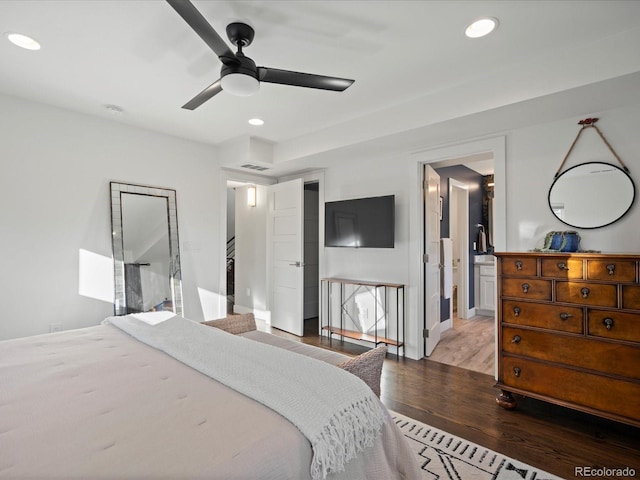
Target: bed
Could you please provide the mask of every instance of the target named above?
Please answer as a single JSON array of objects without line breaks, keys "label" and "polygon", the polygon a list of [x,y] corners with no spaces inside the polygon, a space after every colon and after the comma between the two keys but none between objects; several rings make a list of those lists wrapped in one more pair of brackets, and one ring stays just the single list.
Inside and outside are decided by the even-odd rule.
[{"label": "bed", "polygon": [[[249,390],[260,386],[261,378],[251,377],[287,373],[291,363],[310,362],[323,373],[317,378],[330,378],[337,371],[339,385],[351,378],[360,393],[363,381],[330,364],[340,362],[342,355],[259,332],[235,335],[175,316],[154,324],[127,317],[114,317],[99,326],[0,342],[0,478],[129,479],[293,479],[420,479],[417,461],[397,427],[375,395],[366,401],[382,412],[382,421],[374,438],[339,465],[329,465],[317,460],[321,447],[308,437],[307,425],[298,426],[276,410],[294,399],[305,399],[303,391],[274,400],[262,398],[262,391],[255,399],[225,384],[225,376],[248,378]],[[171,345],[184,346],[185,353],[171,353],[162,345],[155,345],[157,332],[164,328]],[[199,341],[205,348],[202,368],[182,356],[193,356]],[[269,360],[247,370],[243,365],[243,356]],[[328,463],[342,447],[334,438],[329,440]],[[221,381],[202,371],[210,368],[223,370],[228,368]],[[311,399],[308,404],[314,411],[324,412],[326,407]],[[304,411],[308,401],[296,400],[292,410]],[[152,338],[139,338],[136,329],[149,333]],[[314,378],[300,390],[314,389]],[[311,396],[331,398],[330,394],[315,392]],[[197,338],[182,336],[185,330],[192,331]],[[127,328],[113,322],[131,322]],[[284,354],[281,364],[272,359]],[[312,424],[322,421],[313,416]]]}]

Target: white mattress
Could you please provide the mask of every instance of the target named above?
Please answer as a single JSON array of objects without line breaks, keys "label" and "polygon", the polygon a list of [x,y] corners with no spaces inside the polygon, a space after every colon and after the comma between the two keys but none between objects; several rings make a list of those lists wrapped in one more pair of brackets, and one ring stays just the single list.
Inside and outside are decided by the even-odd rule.
[{"label": "white mattress", "polygon": [[[0,342],[0,478],[129,479],[245,479],[302,480],[310,478],[311,447],[305,437],[288,421],[268,408],[203,375],[169,356],[137,341],[110,324],[84,329]],[[348,464],[345,472],[328,478],[359,479],[420,478],[417,464],[402,435],[392,421],[387,421],[376,445]]]}]

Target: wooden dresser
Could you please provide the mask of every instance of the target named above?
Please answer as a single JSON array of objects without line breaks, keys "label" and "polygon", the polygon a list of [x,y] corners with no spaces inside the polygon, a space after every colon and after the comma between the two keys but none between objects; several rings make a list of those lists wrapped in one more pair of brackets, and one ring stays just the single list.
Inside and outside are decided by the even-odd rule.
[{"label": "wooden dresser", "polygon": [[495,400],[502,406],[509,409],[517,407],[514,393],[536,398],[640,427],[640,255],[559,253],[530,253],[496,253],[498,309],[498,384],[503,393]]}]

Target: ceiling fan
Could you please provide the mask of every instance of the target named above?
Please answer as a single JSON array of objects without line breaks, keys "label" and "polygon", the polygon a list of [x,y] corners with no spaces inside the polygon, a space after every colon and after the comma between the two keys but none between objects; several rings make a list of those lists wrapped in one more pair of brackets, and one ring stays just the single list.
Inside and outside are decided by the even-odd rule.
[{"label": "ceiling fan", "polygon": [[236,45],[237,53],[233,53],[225,42],[189,0],[165,0],[204,41],[214,52],[222,62],[220,78],[197,95],[183,106],[184,109],[193,110],[219,93],[223,90],[235,95],[246,96],[254,94],[258,91],[260,82],[312,88],[335,91],[345,91],[355,80],[291,71],[259,66],[250,58],[244,55],[243,48],[248,46],[252,43],[254,36],[254,29],[249,25],[238,22],[230,23],[226,29],[227,35],[232,44]]}]

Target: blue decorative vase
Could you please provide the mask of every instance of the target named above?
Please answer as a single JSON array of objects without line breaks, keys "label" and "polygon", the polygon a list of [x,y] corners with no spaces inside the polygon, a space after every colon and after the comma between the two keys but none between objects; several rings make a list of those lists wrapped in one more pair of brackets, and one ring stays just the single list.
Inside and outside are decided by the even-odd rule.
[{"label": "blue decorative vase", "polygon": [[574,252],[578,251],[581,238],[580,238],[579,234],[575,231],[567,231],[562,233],[562,242],[559,250],[563,252]]},{"label": "blue decorative vase", "polygon": [[549,242],[546,248],[553,251],[560,251],[563,241],[563,232],[551,232],[547,235],[549,235]]},{"label": "blue decorative vase", "polygon": [[551,231],[546,236],[543,251],[558,252],[574,252],[578,251],[581,238],[576,231]]}]

